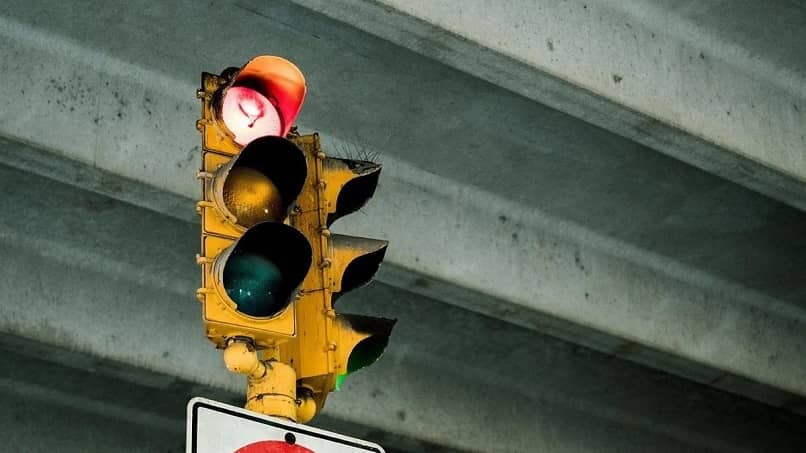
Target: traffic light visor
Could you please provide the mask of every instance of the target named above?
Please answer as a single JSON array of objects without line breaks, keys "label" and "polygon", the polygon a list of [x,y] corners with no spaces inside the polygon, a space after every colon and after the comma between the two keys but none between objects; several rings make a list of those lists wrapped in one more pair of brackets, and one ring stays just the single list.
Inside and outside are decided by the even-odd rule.
[{"label": "traffic light visor", "polygon": [[240,239],[217,258],[215,264],[215,272],[217,283],[235,307],[237,311],[245,315],[260,318],[270,318],[282,312],[289,304],[308,271],[312,258],[311,247],[304,235],[294,228],[281,223],[265,222],[258,224],[246,231]]},{"label": "traffic light visor", "polygon": [[376,189],[381,168],[379,164],[367,161],[338,158],[326,158],[325,163],[325,172],[329,180],[334,182],[327,188],[335,194],[336,204],[328,211],[327,223],[329,227],[337,219],[356,211],[365,205],[368,200],[372,197]]},{"label": "traffic light visor", "polygon": [[396,320],[351,314],[339,314],[337,320],[343,344],[350,345],[346,368],[336,379],[336,388],[338,389],[346,376],[377,361],[387,347],[390,335]]},{"label": "traffic light visor", "polygon": [[377,272],[384,258],[388,243],[388,241],[335,234],[331,236],[330,248],[334,264],[332,274],[333,281],[333,303],[345,293],[369,283]]}]

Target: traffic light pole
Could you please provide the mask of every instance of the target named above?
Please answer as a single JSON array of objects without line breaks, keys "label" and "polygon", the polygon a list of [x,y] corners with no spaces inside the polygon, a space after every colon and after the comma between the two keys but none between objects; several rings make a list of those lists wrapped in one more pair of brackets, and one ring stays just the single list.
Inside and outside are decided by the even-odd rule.
[{"label": "traffic light pole", "polygon": [[234,339],[228,342],[224,352],[224,360],[227,367],[231,372],[247,375],[247,396],[246,409],[267,415],[281,417],[297,422],[306,423],[313,418],[317,410],[315,400],[309,394],[297,394],[296,383],[296,374],[292,367],[272,357],[266,360],[260,360],[256,351],[250,339]]}]

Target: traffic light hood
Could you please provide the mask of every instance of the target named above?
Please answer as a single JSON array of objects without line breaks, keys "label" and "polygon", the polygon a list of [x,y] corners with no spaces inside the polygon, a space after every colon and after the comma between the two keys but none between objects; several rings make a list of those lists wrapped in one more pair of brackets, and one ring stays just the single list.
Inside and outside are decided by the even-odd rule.
[{"label": "traffic light hood", "polygon": [[344,293],[365,285],[370,282],[379,269],[382,262],[388,245],[388,241],[367,238],[333,234],[331,238],[330,252],[334,263],[332,274],[333,282],[333,298],[334,302]]},{"label": "traffic light hood", "polygon": [[381,169],[381,165],[373,162],[339,158],[327,158],[324,163],[324,170],[329,181],[328,189],[330,199],[336,200],[335,204],[330,205],[327,220],[327,226],[331,225],[339,218],[356,211],[365,205],[373,195],[377,186]]},{"label": "traffic light hood", "polygon": [[339,327],[338,330],[342,347],[339,352],[341,356],[339,362],[347,365],[336,378],[335,387],[339,389],[346,376],[376,362],[382,355],[386,348],[396,320],[351,314],[338,314],[336,320]]}]

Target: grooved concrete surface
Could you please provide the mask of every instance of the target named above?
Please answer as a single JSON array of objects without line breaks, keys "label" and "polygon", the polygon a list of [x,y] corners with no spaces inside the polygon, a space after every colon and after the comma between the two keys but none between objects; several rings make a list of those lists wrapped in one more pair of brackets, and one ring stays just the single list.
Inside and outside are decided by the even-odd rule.
[{"label": "grooved concrete surface", "polygon": [[[158,444],[172,451],[182,437],[176,433],[186,396],[198,394],[230,400],[243,390],[243,380],[225,371],[220,354],[204,340],[193,291],[198,268],[188,257],[195,250],[197,225],[0,165],[0,179],[6,183],[1,210],[20,214],[3,220],[0,230],[0,255],[13,258],[13,265],[0,267],[0,286],[5,287],[0,305],[0,340],[7,365],[0,375],[0,393],[13,404],[19,427],[11,423],[14,445],[27,452],[58,443],[60,439],[100,450],[110,444],[147,450]],[[326,423],[410,452],[436,450],[524,452],[541,451],[644,451],[647,444],[655,451],[799,451],[803,446],[803,416],[729,394],[397,288],[377,282],[340,300],[339,310],[398,318],[398,325],[383,360],[348,379],[343,391],[331,395],[324,412]],[[42,424],[55,427],[48,443],[37,441]],[[131,435],[114,435],[131,423]],[[155,430],[154,437],[141,437],[146,430]],[[89,426],[78,431],[77,423]]]},{"label": "grooved concrete surface", "polygon": [[433,2],[425,0],[381,0],[373,3],[359,0],[293,0],[298,3],[565,112],[803,209],[806,205],[806,108],[806,63],[800,51],[805,38],[806,7],[792,0],[757,2],[750,0],[689,0],[670,3],[653,0],[612,0],[592,2],[585,0],[508,1],[474,0],[459,2]]},{"label": "grooved concrete surface", "polygon": [[[56,344],[75,352],[76,368],[155,388],[154,395],[168,395],[175,380],[236,393],[240,386],[197,332],[198,310],[192,296],[197,277],[192,261],[198,239],[192,201],[198,193],[199,138],[193,126],[200,108],[193,95],[201,70],[216,71],[262,53],[285,55],[299,64],[308,77],[309,96],[300,119],[302,131],[320,130],[328,153],[378,159],[385,165],[377,195],[366,209],[337,223],[337,231],[391,240],[387,263],[357,309],[401,316],[390,356],[327,406],[333,421],[386,438],[403,450],[532,451],[663,451],[799,451],[806,392],[806,258],[803,123],[803,61],[797,45],[804,29],[803,6],[793,2],[679,2],[672,6],[641,0],[622,2],[541,1],[496,8],[485,2],[316,1],[162,2],[135,0],[111,8],[91,1],[39,1],[0,5],[0,93],[11,108],[0,109],[1,204],[0,239],[4,259],[0,329],[9,345],[25,336],[47,360],[30,368],[39,373],[61,355],[44,353]],[[11,401],[28,380],[17,374],[5,383]],[[597,352],[549,339],[546,334],[601,351]],[[670,372],[679,378],[644,369],[622,359]],[[742,396],[732,396],[685,381],[681,377]],[[30,391],[48,395],[47,383]],[[31,420],[20,433],[35,432]],[[68,409],[52,421],[70,418]]]}]

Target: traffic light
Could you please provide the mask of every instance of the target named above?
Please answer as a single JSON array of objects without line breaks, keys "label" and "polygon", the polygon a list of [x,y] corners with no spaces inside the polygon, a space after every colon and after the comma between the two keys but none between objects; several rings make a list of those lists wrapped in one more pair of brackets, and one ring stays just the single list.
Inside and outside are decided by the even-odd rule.
[{"label": "traffic light", "polygon": [[306,160],[299,148],[281,136],[287,133],[303,102],[306,88],[303,75],[292,63],[278,57],[256,57],[240,70],[227,69],[221,76],[202,74],[203,88],[198,92],[202,100],[202,116],[197,125],[202,134],[202,168],[199,175],[202,180],[203,199],[197,205],[202,221],[201,250],[198,260],[202,267],[202,286],[199,290],[208,337],[219,347],[224,347],[229,339],[238,337],[249,338],[261,349],[295,336],[297,328],[293,310],[287,309],[308,271],[313,255],[308,240],[296,229],[286,224],[291,209],[303,188],[307,173]]},{"label": "traffic light", "polygon": [[335,304],[342,295],[371,281],[382,261],[387,247],[386,241],[330,233],[330,226],[340,218],[360,209],[374,194],[381,168],[378,164],[366,161],[326,157],[322,150],[318,134],[292,137],[308,158],[311,177],[305,186],[312,191],[300,197],[301,214],[292,218],[292,224],[298,227],[310,240],[315,258],[303,286],[303,296],[295,302],[300,331],[296,341],[283,343],[280,348],[282,360],[294,366],[300,385],[316,400],[317,408],[321,408],[328,393],[336,387],[346,375],[374,362],[383,352],[394,324],[393,320],[356,315],[336,313]]},{"label": "traffic light", "polygon": [[[228,348],[235,342],[241,342],[236,353],[224,354],[229,368],[250,376],[247,408],[293,418],[288,409],[274,410],[269,395],[288,385],[265,385],[271,370],[282,364],[292,370],[294,394],[281,398],[283,406],[306,399],[316,404],[311,416],[323,406],[327,394],[338,386],[345,375],[373,362],[384,351],[394,320],[336,313],[334,304],[342,294],[370,282],[382,262],[387,245],[386,241],[331,234],[330,227],[337,219],[361,208],[375,192],[381,165],[366,161],[326,157],[317,134],[300,136],[291,128],[307,92],[303,75],[291,62],[275,56],[255,57],[242,68],[229,68],[219,75],[203,73],[199,96],[202,100],[202,117],[196,125],[202,134],[202,197],[197,206],[202,221],[201,252],[196,259],[202,267],[202,287],[198,290],[207,336],[218,348]],[[238,354],[259,354],[265,361],[238,358]]]}]

